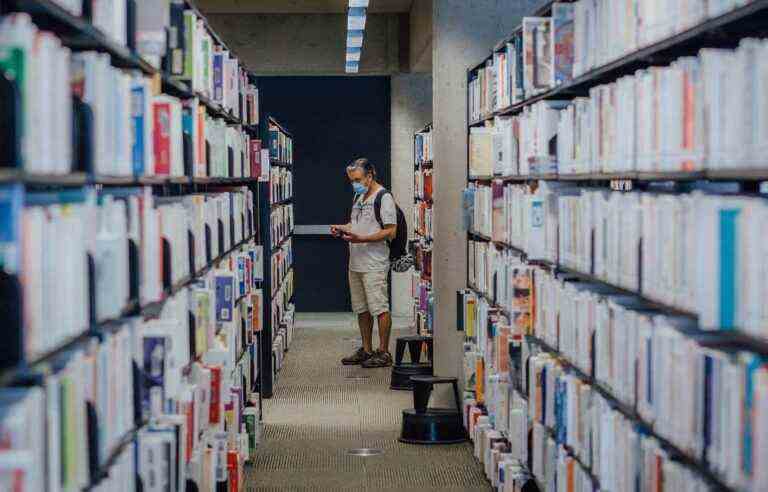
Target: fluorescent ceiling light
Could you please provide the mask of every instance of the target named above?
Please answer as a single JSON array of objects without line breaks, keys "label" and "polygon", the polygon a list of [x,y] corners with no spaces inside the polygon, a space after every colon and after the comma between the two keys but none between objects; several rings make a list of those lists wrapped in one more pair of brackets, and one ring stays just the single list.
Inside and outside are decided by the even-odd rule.
[{"label": "fluorescent ceiling light", "polygon": [[369,0],[349,0],[349,7],[351,8],[360,7],[367,8],[369,5]]},{"label": "fluorescent ceiling light", "polygon": [[345,69],[346,73],[358,73],[359,68],[359,64],[356,62],[350,62],[349,60],[346,64],[346,68]]},{"label": "fluorescent ceiling light", "polygon": [[350,30],[347,34],[347,42],[346,44],[347,48],[362,48],[363,42],[363,30]]},{"label": "fluorescent ceiling light", "polygon": [[357,7],[355,8],[350,8],[348,14],[348,30],[361,30],[365,29],[366,19],[366,8]]},{"label": "fluorescent ceiling light", "polygon": [[361,48],[352,48],[348,47],[346,51],[346,60],[347,62],[352,61],[359,61],[361,57]]}]

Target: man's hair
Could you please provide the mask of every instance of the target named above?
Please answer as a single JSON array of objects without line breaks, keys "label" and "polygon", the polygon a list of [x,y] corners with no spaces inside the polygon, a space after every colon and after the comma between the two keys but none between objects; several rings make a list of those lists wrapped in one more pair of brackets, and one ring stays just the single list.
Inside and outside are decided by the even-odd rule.
[{"label": "man's hair", "polygon": [[360,169],[366,174],[371,174],[375,180],[377,176],[375,166],[366,158],[358,158],[351,163],[347,168],[347,171],[350,172],[355,169]]}]

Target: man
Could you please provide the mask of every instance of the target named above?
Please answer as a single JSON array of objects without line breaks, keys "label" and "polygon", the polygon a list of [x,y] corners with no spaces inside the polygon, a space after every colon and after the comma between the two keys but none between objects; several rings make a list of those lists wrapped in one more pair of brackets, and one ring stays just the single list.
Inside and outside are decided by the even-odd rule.
[{"label": "man", "polygon": [[[391,328],[391,320],[388,295],[389,247],[387,241],[396,237],[397,217],[396,207],[391,194],[387,193],[381,199],[380,214],[382,227],[375,216],[374,205],[377,194],[387,192],[376,180],[376,172],[374,166],[365,157],[354,161],[346,170],[356,195],[354,201],[349,225],[331,225],[331,234],[342,238],[350,243],[349,278],[352,308],[357,315],[363,346],[350,356],[341,360],[344,365],[360,365],[365,368],[386,367],[392,365],[392,357],[389,351],[389,343]],[[374,316],[378,319],[379,335],[379,348],[374,351],[372,347],[373,321]]]}]

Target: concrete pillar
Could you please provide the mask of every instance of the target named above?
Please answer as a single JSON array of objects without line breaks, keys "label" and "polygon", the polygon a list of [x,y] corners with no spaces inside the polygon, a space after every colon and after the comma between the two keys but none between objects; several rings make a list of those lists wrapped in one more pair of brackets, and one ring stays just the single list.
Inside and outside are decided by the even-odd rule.
[{"label": "concrete pillar", "polygon": [[[542,0],[433,0],[433,102],[435,182],[434,194],[435,210],[435,243],[433,251],[433,280],[436,298],[435,329],[435,375],[460,377],[463,367],[463,333],[456,332],[456,290],[466,287],[466,234],[462,227],[462,191],[466,182],[467,156],[467,70],[488,55],[495,44],[520,24],[523,16],[532,12],[533,4],[540,4]],[[447,403],[448,394],[444,391],[436,396],[443,404]]]},{"label": "concrete pillar", "polygon": [[[432,74],[396,74],[391,76],[391,185],[394,198],[403,211],[407,219],[410,237],[414,238],[413,207],[413,183],[414,179],[413,168],[413,134],[432,120]],[[411,316],[413,304],[411,294],[411,272],[403,273],[393,272],[392,285],[392,313],[397,316]]]}]

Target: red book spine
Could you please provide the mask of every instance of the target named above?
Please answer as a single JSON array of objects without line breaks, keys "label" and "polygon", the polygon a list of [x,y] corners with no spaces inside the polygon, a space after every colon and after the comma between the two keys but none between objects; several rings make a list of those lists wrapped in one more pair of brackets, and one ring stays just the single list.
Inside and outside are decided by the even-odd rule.
[{"label": "red book spine", "polygon": [[194,410],[194,399],[184,405],[184,414],[186,421],[186,462],[189,463],[193,452],[194,446],[195,427]]},{"label": "red book spine", "polygon": [[239,481],[240,483],[238,460],[238,455],[236,451],[228,451],[227,456],[227,464],[229,483],[229,492],[239,492]]},{"label": "red book spine", "polygon": [[219,424],[221,420],[221,367],[211,367],[211,390],[209,422],[211,424]]},{"label": "red book spine", "polygon": [[155,102],[153,105],[153,140],[155,163],[154,170],[156,175],[168,175],[170,170],[171,157],[170,156],[171,109],[169,103]]}]

